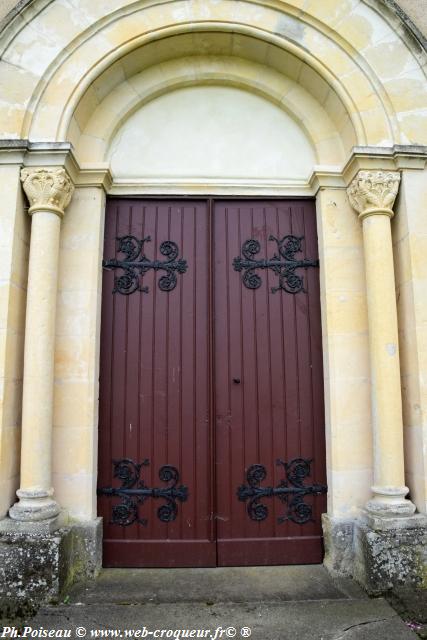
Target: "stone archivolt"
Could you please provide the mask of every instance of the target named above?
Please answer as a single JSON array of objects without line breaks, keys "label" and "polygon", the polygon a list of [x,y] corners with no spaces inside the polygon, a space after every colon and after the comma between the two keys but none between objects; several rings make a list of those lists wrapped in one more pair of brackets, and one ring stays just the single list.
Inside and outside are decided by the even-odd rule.
[{"label": "stone archivolt", "polygon": [[392,209],[398,192],[400,180],[400,174],[396,172],[372,171],[360,171],[349,187],[347,191],[351,205],[359,214],[360,218],[376,213],[382,213],[387,214],[391,218],[394,214]]},{"label": "stone archivolt", "polygon": [[32,169],[24,168],[21,173],[21,179],[24,190],[30,203],[29,215],[39,211],[50,211],[59,215],[62,217],[66,208],[70,202],[74,188],[68,175],[63,168],[52,169],[38,168]]}]

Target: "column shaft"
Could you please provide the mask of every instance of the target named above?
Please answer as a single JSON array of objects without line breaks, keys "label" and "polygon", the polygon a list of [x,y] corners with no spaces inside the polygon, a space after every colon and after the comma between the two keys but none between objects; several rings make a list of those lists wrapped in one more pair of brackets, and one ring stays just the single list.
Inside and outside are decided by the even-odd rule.
[{"label": "column shaft", "polygon": [[61,510],[53,498],[53,490],[51,486],[54,355],[59,243],[61,219],[72,195],[72,184],[64,169],[23,169],[21,176],[23,185],[31,206],[29,210],[32,219],[27,300],[24,363],[21,460],[21,484],[17,494],[20,500],[10,509],[9,514],[12,519],[24,521],[48,520],[56,516]]},{"label": "column shaft", "polygon": [[23,412],[22,421],[22,457],[25,462],[21,470],[21,491],[51,488],[51,439],[53,404],[54,350],[58,258],[60,227],[61,222],[59,216],[50,212],[39,212],[32,217],[31,239],[27,301],[24,366]]},{"label": "column shaft", "polygon": [[392,208],[398,191],[400,176],[398,172],[360,171],[349,187],[348,193],[351,204],[355,208],[363,222],[364,256],[365,262],[369,331],[371,378],[371,402],[374,457],[374,475],[373,498],[365,505],[368,511],[379,516],[412,515],[416,508],[410,501],[405,499],[409,489],[404,485],[403,427],[397,317],[393,256],[390,219],[394,216]]},{"label": "column shaft", "polygon": [[401,393],[396,302],[390,219],[387,215],[372,215],[364,218],[363,223],[364,250],[367,290],[371,372],[374,449],[375,462],[374,469],[374,486],[402,487],[404,483],[404,472]]}]

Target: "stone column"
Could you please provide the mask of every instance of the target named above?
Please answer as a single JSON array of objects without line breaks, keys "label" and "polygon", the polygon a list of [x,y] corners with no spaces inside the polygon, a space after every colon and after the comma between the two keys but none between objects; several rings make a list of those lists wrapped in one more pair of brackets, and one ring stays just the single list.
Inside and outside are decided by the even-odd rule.
[{"label": "stone column", "polygon": [[51,452],[53,399],[54,349],[59,242],[61,219],[72,197],[73,185],[64,168],[24,168],[21,173],[23,187],[30,204],[29,213],[32,217],[26,319],[24,363],[22,429],[20,489],[16,492],[20,500],[9,511],[10,518],[20,521],[44,521],[56,517],[60,510],[54,499],[51,484]]},{"label": "stone column", "polygon": [[374,475],[373,498],[367,502],[366,509],[373,515],[391,517],[412,515],[416,507],[405,497],[409,490],[405,485],[404,472],[403,430],[397,318],[391,227],[392,210],[399,186],[400,176],[399,172],[359,171],[348,189],[349,200],[362,221],[367,294],[369,331],[374,458]]}]

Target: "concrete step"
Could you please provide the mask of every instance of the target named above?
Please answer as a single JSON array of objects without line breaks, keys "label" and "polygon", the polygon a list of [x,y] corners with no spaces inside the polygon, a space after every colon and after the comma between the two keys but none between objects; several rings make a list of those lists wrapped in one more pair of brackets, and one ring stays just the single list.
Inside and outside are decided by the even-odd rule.
[{"label": "concrete step", "polygon": [[303,566],[267,567],[236,567],[201,569],[104,569],[94,584],[75,586],[70,595],[70,602],[77,602],[82,599],[89,604],[109,602],[116,603],[132,603],[207,602],[212,604],[223,602],[273,602],[328,599],[367,598],[365,593],[354,581],[344,579],[334,580],[322,565],[307,565]]},{"label": "concrete step", "polygon": [[[198,630],[210,635],[195,635],[186,637],[204,637],[212,640],[247,637],[249,628],[251,640],[413,640],[417,638],[383,599],[341,600],[323,600],[274,603],[253,603],[217,604],[210,606],[199,602],[183,603],[121,605],[108,603],[86,604],[44,608],[30,624],[34,628],[42,627],[50,629],[72,629],[75,637],[110,637],[129,638],[131,631],[139,631],[139,637],[153,638],[156,631],[165,633],[162,638],[175,636],[165,634],[185,630]],[[143,635],[145,629],[150,635]]]},{"label": "concrete step", "polygon": [[43,607],[35,618],[26,623],[34,629],[71,630],[73,638],[115,637],[120,638],[207,638],[213,640],[249,637],[254,640],[414,640],[416,636],[383,598],[371,599],[351,580],[334,580],[321,565],[311,566],[151,570],[111,569],[103,570],[99,578],[90,584],[76,586],[63,604]]}]

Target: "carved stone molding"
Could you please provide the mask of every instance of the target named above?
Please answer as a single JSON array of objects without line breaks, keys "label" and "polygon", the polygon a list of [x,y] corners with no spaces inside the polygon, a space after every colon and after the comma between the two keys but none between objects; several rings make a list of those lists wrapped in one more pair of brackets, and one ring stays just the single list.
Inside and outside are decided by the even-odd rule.
[{"label": "carved stone molding", "polygon": [[397,195],[400,181],[400,174],[397,172],[373,171],[359,171],[347,190],[348,197],[353,208],[359,213],[359,217],[363,218],[369,215],[379,214],[383,214],[387,215],[391,218],[394,214],[392,209]]},{"label": "carved stone molding", "polygon": [[49,211],[55,213],[61,217],[63,216],[66,208],[70,202],[74,189],[72,182],[64,168],[24,168],[21,172],[21,179],[23,187],[30,204],[29,213],[30,215],[38,211]]}]

